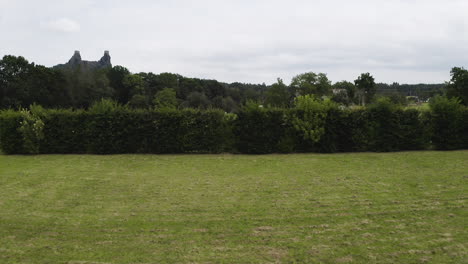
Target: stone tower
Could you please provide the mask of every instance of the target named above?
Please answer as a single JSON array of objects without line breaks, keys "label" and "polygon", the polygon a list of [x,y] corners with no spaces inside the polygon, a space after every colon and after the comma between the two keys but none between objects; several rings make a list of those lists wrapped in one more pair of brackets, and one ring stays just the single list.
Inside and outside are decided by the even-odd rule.
[{"label": "stone tower", "polygon": [[77,64],[81,63],[82,59],[81,58],[80,51],[76,50],[74,53],[74,54],[70,59],[68,63],[71,64]]},{"label": "stone tower", "polygon": [[107,66],[111,66],[111,59],[110,54],[108,50],[104,51],[104,53],[103,57],[99,60],[99,64],[104,67]]},{"label": "stone tower", "polygon": [[74,54],[66,64],[60,64],[53,67],[56,68],[66,68],[71,69],[78,68],[78,67],[84,70],[93,70],[105,68],[110,68],[112,67],[110,54],[108,50],[105,50],[104,53],[103,57],[98,61],[90,61],[82,60],[80,53],[77,49],[74,53]]}]

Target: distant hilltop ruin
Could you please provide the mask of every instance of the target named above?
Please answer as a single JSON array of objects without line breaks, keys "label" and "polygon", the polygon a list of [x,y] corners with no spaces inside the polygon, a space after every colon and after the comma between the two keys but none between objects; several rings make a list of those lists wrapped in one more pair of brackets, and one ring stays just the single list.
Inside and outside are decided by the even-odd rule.
[{"label": "distant hilltop ruin", "polygon": [[104,54],[102,58],[98,61],[90,61],[82,60],[81,58],[80,51],[77,50],[67,63],[54,66],[54,68],[75,68],[80,67],[83,69],[90,70],[94,70],[106,68],[110,68],[112,67],[110,54],[109,55],[109,51],[104,51]]}]

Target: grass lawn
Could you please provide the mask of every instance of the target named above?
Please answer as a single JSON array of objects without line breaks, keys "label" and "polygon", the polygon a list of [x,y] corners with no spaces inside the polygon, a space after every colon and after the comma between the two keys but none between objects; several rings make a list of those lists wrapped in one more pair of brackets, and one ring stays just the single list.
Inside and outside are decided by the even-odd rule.
[{"label": "grass lawn", "polygon": [[311,154],[249,156],[243,155],[127,155],[105,156],[83,155],[0,156],[0,263],[276,263],[468,263],[468,151],[438,152],[422,152],[334,154],[327,155]]}]

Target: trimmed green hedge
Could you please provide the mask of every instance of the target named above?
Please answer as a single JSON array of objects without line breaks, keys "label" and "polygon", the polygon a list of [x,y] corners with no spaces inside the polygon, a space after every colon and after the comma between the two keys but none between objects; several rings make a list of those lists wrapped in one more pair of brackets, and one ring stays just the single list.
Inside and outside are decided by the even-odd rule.
[{"label": "trimmed green hedge", "polygon": [[[284,151],[281,145],[288,135],[288,129],[290,129],[291,125],[287,120],[290,110],[284,109],[270,109],[256,108],[258,109],[253,109],[241,111],[238,115],[234,125],[234,133],[236,136],[236,146],[238,151],[242,153],[258,154],[280,152],[291,152],[295,150],[293,149],[290,151]],[[288,144],[295,144],[295,142],[291,142]]]},{"label": "trimmed green hedge", "polygon": [[23,146],[23,138],[19,130],[20,124],[22,120],[21,113],[11,110],[5,110],[0,112],[0,148],[4,153],[9,154],[18,154],[25,153]]},{"label": "trimmed green hedge", "polygon": [[[369,107],[351,110],[332,107],[327,109],[325,114],[317,115],[322,121],[312,123],[324,127],[320,128],[312,126],[311,129],[323,129],[319,136],[311,139],[295,126],[298,119],[306,118],[304,111],[296,109],[275,109],[251,108],[240,111],[237,115],[227,114],[219,110],[164,110],[160,111],[144,110],[132,110],[123,107],[98,111],[94,110],[42,110],[38,113],[29,115],[44,123],[42,137],[28,142],[39,142],[39,153],[78,153],[107,154],[130,153],[218,153],[223,152],[256,154],[269,153],[316,152],[397,151],[405,150],[440,149],[459,149],[468,148],[468,111],[466,107],[454,105],[450,102],[440,102],[429,111],[405,110],[385,102],[381,102]],[[29,154],[24,133],[25,129],[20,129],[24,116],[24,112],[5,110],[0,113],[0,149],[7,154]]]},{"label": "trimmed green hedge", "polygon": [[[138,110],[119,109],[103,113],[95,113],[87,111],[55,110],[49,110],[41,118],[44,123],[44,138],[40,140],[39,153],[81,153],[104,154],[135,153],[217,153],[231,150],[231,138],[229,123],[224,112],[216,110],[201,111],[191,110],[148,111]],[[19,129],[22,118],[18,112],[10,111],[5,111],[0,114],[0,146],[5,154],[18,154],[27,153],[23,147],[24,142]]]},{"label": "trimmed green hedge", "polygon": [[445,97],[434,97],[430,104],[432,110],[425,115],[430,124],[431,132],[431,140],[435,149],[446,150],[450,150],[468,148],[468,108],[461,105],[459,100],[455,98],[449,99]]}]

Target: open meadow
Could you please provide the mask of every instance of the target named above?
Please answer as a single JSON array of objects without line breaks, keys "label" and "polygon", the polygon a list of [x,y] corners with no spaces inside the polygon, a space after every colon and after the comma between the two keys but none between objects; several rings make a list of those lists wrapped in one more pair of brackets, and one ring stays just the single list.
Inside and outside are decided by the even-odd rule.
[{"label": "open meadow", "polygon": [[255,155],[74,155],[0,156],[0,263],[68,263],[72,264],[109,263],[468,263],[468,151],[325,154]]}]

